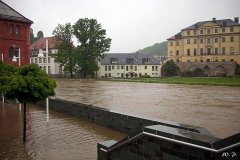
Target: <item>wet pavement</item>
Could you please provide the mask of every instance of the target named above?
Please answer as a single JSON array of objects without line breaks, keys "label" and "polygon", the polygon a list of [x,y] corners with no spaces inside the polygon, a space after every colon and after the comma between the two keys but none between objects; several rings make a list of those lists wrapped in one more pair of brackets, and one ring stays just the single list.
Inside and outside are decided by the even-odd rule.
[{"label": "wet pavement", "polygon": [[92,160],[97,159],[97,142],[101,142],[110,139],[119,140],[126,136],[126,135],[120,132],[77,118],[60,113],[50,111],[50,122],[46,123],[46,116],[44,108],[36,107],[27,105],[27,139],[26,143],[22,143],[22,114],[17,105],[6,104],[3,108],[1,102],[0,109],[0,160],[44,160],[42,159],[50,160]]}]

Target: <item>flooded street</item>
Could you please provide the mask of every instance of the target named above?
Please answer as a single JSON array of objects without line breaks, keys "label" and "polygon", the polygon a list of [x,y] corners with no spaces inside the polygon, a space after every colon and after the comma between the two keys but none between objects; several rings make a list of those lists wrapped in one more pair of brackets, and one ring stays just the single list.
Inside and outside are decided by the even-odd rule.
[{"label": "flooded street", "polygon": [[167,120],[204,127],[214,134],[217,137],[222,138],[227,137],[233,134],[240,132],[240,87],[211,86],[191,85],[165,84],[143,83],[115,82],[111,82],[90,80],[68,79],[58,79],[57,84],[56,97],[62,99],[84,103],[132,114],[147,117]]},{"label": "flooded street", "polygon": [[97,142],[101,142],[105,140],[113,139],[118,140],[126,136],[125,134],[95,124],[81,119],[52,111],[50,113],[50,121],[47,125],[45,112],[43,108],[34,107],[27,105],[27,141],[24,145],[22,141],[22,114],[20,114],[18,106],[6,104],[3,108],[1,102],[0,113],[0,159],[3,160],[44,160],[42,159],[51,160],[93,160],[97,159]]}]

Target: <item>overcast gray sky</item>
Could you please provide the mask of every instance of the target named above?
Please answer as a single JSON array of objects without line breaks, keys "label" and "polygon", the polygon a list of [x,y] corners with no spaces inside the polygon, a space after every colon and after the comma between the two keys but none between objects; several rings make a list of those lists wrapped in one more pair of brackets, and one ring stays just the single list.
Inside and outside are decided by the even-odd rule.
[{"label": "overcast gray sky", "polygon": [[240,16],[240,0],[2,0],[6,3],[26,17],[32,20],[34,23],[31,27],[33,28],[35,36],[38,31],[42,30],[45,37],[52,36],[52,32],[57,25],[69,22],[73,25],[79,18],[95,18],[107,32],[107,37],[112,38],[112,43],[110,52],[116,52],[120,53],[125,52],[133,52],[151,45],[155,43],[163,42],[164,41],[178,32],[182,29],[191,25],[199,21],[211,20],[214,16],[217,19],[232,19]]}]

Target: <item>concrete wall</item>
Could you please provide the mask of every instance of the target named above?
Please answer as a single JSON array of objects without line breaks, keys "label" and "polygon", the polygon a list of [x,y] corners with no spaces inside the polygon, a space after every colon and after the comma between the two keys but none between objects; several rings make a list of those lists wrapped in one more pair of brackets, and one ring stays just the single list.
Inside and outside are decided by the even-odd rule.
[{"label": "concrete wall", "polygon": [[[142,132],[142,127],[147,126],[159,124],[176,128],[178,128],[186,130],[191,130],[195,132],[204,134],[208,135],[212,135],[209,131],[204,128],[188,125],[183,124],[179,124],[174,122],[158,119],[143,118],[139,116],[133,115],[128,114],[102,108],[84,104],[57,99],[49,99],[49,108],[61,112],[66,113],[71,115],[89,120],[101,125],[120,131],[128,134],[131,136],[139,133]],[[43,104],[45,105],[45,101]]]}]

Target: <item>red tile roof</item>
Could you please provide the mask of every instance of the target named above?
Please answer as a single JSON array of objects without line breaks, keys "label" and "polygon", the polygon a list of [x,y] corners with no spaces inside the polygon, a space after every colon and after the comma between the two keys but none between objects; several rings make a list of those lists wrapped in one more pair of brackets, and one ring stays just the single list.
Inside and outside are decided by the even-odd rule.
[{"label": "red tile roof", "polygon": [[45,50],[46,48],[46,39],[48,39],[48,48],[51,49],[55,49],[54,41],[54,37],[48,37],[44,38],[41,38],[39,39],[30,46],[30,50],[37,50],[41,49]]}]

